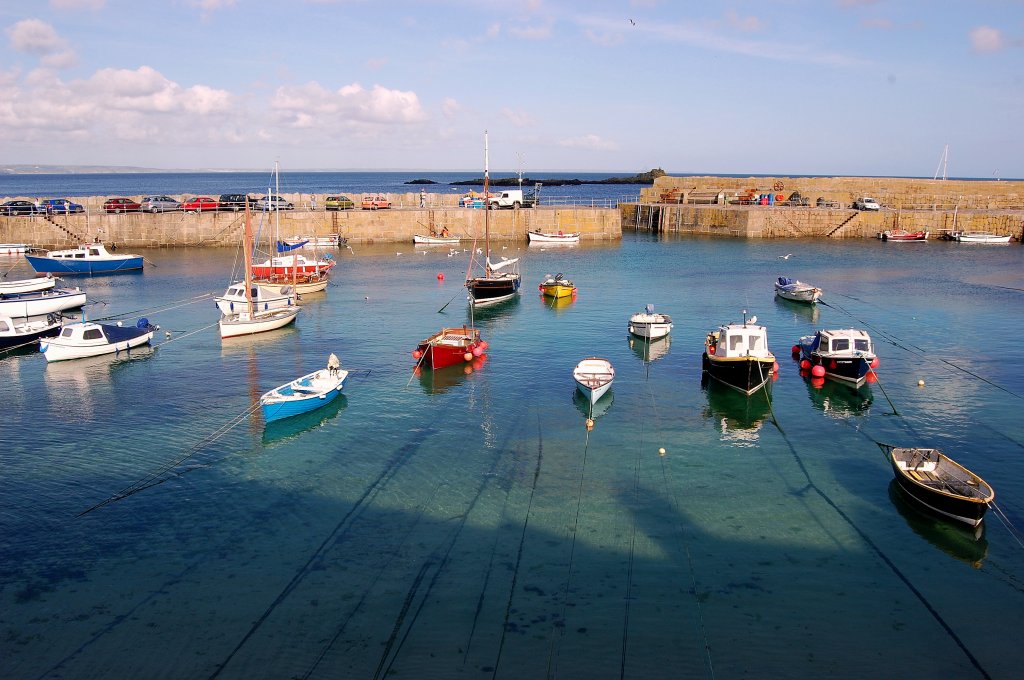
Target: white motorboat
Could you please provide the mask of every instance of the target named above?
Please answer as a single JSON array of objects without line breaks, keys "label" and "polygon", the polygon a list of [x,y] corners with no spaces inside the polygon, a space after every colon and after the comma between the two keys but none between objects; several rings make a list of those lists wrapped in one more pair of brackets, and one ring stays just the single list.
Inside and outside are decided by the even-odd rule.
[{"label": "white motorboat", "polygon": [[742,322],[725,324],[707,334],[701,369],[708,376],[748,396],[768,385],[774,372],[778,370],[774,355],[768,348],[766,327],[756,325],[756,316],[748,318],[744,309]]},{"label": "white motorboat", "polygon": [[[253,311],[267,311],[284,307],[294,306],[296,302],[296,297],[290,285],[285,285],[277,289],[264,285],[253,283],[250,292]],[[229,286],[223,296],[214,298],[218,308],[222,314],[233,314],[234,312],[248,309],[249,299],[246,295],[244,280]]]},{"label": "white motorboat", "polygon": [[84,321],[65,325],[58,336],[40,341],[40,351],[44,353],[47,362],[60,361],[122,352],[149,343],[159,326],[150,325],[147,318],[140,318],[134,327],[125,327],[119,324],[109,324]]},{"label": "white motorboat", "polygon": [[580,232],[563,233],[561,230],[555,233],[548,233],[542,232],[538,229],[527,232],[529,243],[548,244],[577,244],[580,240]]},{"label": "white motorboat", "polygon": [[244,311],[236,313],[223,315],[219,322],[220,334],[222,338],[227,338],[254,334],[279,329],[295,321],[301,307],[295,306],[272,309],[264,312],[252,312]]},{"label": "white motorboat", "polygon": [[22,279],[7,281],[0,281],[0,294],[19,293],[33,292],[52,289],[56,285],[57,278],[49,274],[28,279]]},{"label": "white motorboat", "polygon": [[41,337],[55,335],[59,333],[63,320],[59,315],[49,315],[44,319],[23,319],[15,320],[9,317],[0,317],[0,350],[21,347],[33,342]]},{"label": "white motorboat", "polygon": [[963,243],[1008,243],[1012,240],[1012,235],[997,235],[992,233],[982,232],[956,232],[954,235],[956,241]]},{"label": "white motorboat", "polygon": [[22,293],[0,293],[0,315],[12,317],[34,317],[81,307],[86,303],[86,293],[78,287],[74,288],[58,288]]},{"label": "white motorboat", "polygon": [[573,376],[578,390],[593,404],[606,394],[613,383],[615,372],[611,363],[605,359],[592,357],[583,360],[577,364],[573,371]]},{"label": "white motorboat", "polygon": [[787,277],[779,277],[775,283],[775,293],[781,298],[797,302],[814,303],[821,297],[822,290],[810,284],[804,283],[798,280]]},{"label": "white motorboat", "polygon": [[636,313],[630,316],[628,324],[628,331],[635,336],[652,340],[662,338],[668,335],[673,327],[672,321],[669,315],[654,312],[653,304],[648,304],[644,311]]},{"label": "white motorboat", "polygon": [[460,242],[460,237],[454,236],[434,236],[430,235],[414,234],[413,238],[414,244],[433,245],[454,245]]}]

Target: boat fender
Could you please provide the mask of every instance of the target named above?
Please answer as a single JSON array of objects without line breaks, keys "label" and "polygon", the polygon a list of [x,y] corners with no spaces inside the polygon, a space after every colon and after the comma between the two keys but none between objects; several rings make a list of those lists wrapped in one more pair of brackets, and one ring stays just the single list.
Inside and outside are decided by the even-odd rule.
[{"label": "boat fender", "polygon": [[716,350],[715,346],[713,345],[709,345],[708,350],[708,354],[713,355],[715,354]]},{"label": "boat fender", "polygon": [[871,360],[870,366],[872,369],[877,368],[880,362],[877,356]]},{"label": "boat fender", "polygon": [[800,354],[800,347],[798,344],[794,344],[791,349],[791,354],[796,355]]},{"label": "boat fender", "polygon": [[467,362],[471,361],[473,358],[473,354],[470,352],[465,352],[463,356],[464,360]]}]

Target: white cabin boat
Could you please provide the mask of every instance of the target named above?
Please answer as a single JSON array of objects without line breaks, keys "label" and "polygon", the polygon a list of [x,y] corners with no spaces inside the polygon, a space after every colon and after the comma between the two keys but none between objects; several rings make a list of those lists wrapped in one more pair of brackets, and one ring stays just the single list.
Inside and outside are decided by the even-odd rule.
[{"label": "white cabin boat", "polygon": [[766,327],[756,325],[756,316],[747,319],[745,309],[743,322],[721,325],[719,329],[708,333],[705,343],[705,351],[702,358],[702,369],[708,376],[749,396],[769,384],[773,373],[777,370],[774,354],[768,348]]},{"label": "white cabin boat", "polygon": [[983,232],[956,232],[954,235],[956,241],[964,243],[987,243],[991,244],[998,243],[1008,243],[1012,240],[1012,235],[999,235]]},{"label": "white cabin boat", "polygon": [[59,288],[23,293],[0,293],[0,315],[12,317],[35,317],[81,307],[86,303],[86,293],[78,287],[74,288]]},{"label": "white cabin boat", "polygon": [[[296,302],[296,297],[290,285],[281,286],[279,290],[271,287],[254,283],[251,287],[251,298],[254,311],[267,311],[284,307],[294,306]],[[224,314],[230,314],[247,309],[249,300],[245,292],[245,281],[234,283],[228,287],[224,295],[215,298],[218,309]]]},{"label": "white cabin boat", "polygon": [[636,313],[630,316],[628,324],[628,331],[635,336],[651,340],[662,338],[668,335],[673,327],[672,321],[669,315],[654,312],[653,304],[648,304],[644,311]]},{"label": "white cabin boat", "polygon": [[68,360],[122,352],[149,343],[158,327],[149,324],[147,318],[140,318],[134,327],[124,327],[119,324],[104,324],[84,321],[66,325],[58,336],[40,341],[40,349],[48,362]]},{"label": "white cabin boat", "polygon": [[49,274],[43,276],[38,276],[28,279],[22,279],[7,281],[0,280],[0,294],[19,293],[33,292],[52,289],[56,285],[57,278]]}]

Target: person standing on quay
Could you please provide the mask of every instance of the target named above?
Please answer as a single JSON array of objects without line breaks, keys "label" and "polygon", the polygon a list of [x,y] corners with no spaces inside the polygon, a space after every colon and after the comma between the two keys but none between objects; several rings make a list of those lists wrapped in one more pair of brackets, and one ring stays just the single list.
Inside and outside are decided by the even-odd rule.
[{"label": "person standing on quay", "polygon": [[420,194],[420,207],[422,208],[426,207],[426,194],[424,189],[421,189]]}]

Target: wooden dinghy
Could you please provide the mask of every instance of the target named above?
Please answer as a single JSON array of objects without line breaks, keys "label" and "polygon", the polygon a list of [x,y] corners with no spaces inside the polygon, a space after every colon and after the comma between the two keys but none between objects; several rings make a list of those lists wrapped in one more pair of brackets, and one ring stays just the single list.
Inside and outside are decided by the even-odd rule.
[{"label": "wooden dinghy", "polygon": [[882,445],[887,451],[896,481],[903,492],[915,501],[944,516],[975,527],[981,524],[990,504],[994,501],[994,490],[982,478],[934,448],[913,448]]}]

